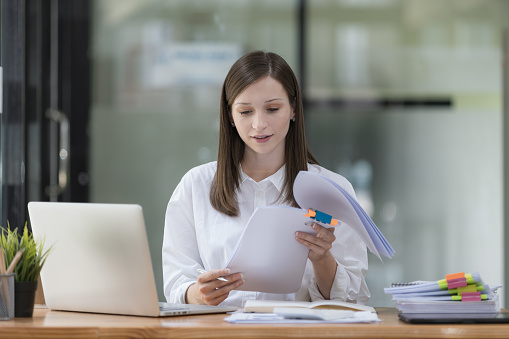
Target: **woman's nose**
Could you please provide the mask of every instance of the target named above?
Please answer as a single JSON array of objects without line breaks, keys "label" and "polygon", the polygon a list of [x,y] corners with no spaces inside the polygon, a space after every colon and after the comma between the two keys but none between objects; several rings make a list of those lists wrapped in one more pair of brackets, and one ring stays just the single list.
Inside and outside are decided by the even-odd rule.
[{"label": "woman's nose", "polygon": [[252,127],[257,130],[261,130],[267,127],[268,124],[267,119],[267,118],[263,112],[256,112],[253,117]]}]

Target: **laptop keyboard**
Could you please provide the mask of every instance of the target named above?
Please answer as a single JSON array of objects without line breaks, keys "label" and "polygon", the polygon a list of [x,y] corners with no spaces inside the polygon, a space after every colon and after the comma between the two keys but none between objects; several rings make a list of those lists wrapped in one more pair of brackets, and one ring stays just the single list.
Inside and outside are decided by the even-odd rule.
[{"label": "laptop keyboard", "polygon": [[188,310],[189,308],[184,305],[178,304],[174,304],[160,303],[159,307],[160,311],[175,311],[184,310]]}]

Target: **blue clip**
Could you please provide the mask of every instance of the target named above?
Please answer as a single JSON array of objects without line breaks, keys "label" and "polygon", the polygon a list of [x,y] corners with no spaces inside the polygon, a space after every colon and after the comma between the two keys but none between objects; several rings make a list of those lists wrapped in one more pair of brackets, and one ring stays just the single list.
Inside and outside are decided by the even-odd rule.
[{"label": "blue clip", "polygon": [[314,219],[319,222],[320,222],[334,226],[339,225],[339,221],[335,219],[332,219],[332,216],[318,210],[314,211],[310,209],[308,209],[308,213],[304,216]]},{"label": "blue clip", "polygon": [[317,210],[316,209],[316,213],[315,220],[328,224],[331,224],[332,218],[332,216]]}]

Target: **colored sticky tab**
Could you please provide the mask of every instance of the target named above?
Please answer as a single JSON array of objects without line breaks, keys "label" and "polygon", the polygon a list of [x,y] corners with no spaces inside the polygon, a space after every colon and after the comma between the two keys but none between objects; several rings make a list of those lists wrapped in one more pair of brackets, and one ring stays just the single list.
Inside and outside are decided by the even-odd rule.
[{"label": "colored sticky tab", "polygon": [[459,278],[448,280],[447,279],[447,283],[448,289],[451,289],[463,287],[467,286],[467,282],[465,277],[461,277],[463,278]]},{"label": "colored sticky tab", "polygon": [[474,283],[475,284],[469,284],[466,286],[448,290],[449,294],[455,294],[460,295],[464,292],[470,292],[483,291],[484,289],[483,285],[478,285]]},{"label": "colored sticky tab", "polygon": [[460,287],[456,289],[457,294],[461,296],[463,293],[470,292],[476,292],[483,289],[483,287],[482,286],[478,286],[481,288],[479,289],[477,285],[473,284],[469,284],[469,285],[462,287]]},{"label": "colored sticky tab", "polygon": [[481,292],[464,292],[461,297],[461,299],[463,302],[472,301],[481,301]]},{"label": "colored sticky tab", "polygon": [[448,289],[447,282],[447,280],[443,279],[441,280],[440,280],[437,282],[440,288],[443,289]]},{"label": "colored sticky tab", "polygon": [[465,277],[465,273],[464,272],[460,272],[458,273],[450,274],[446,275],[446,280],[452,280]]}]

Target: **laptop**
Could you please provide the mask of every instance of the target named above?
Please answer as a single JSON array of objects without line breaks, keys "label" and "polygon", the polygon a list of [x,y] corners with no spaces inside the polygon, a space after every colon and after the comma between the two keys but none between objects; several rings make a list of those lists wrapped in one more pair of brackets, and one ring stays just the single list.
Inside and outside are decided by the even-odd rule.
[{"label": "laptop", "polygon": [[55,310],[115,314],[153,317],[234,312],[236,307],[159,303],[157,294],[142,209],[140,205],[128,204],[64,203],[60,202],[29,202],[28,207],[33,234],[36,239],[44,239],[45,248],[53,247],[41,272],[41,279],[47,308]]},{"label": "laptop", "polygon": [[399,313],[398,316],[400,320],[413,324],[468,324],[499,323],[509,323],[509,312],[499,312],[495,313],[468,313],[464,314],[452,313]]}]

